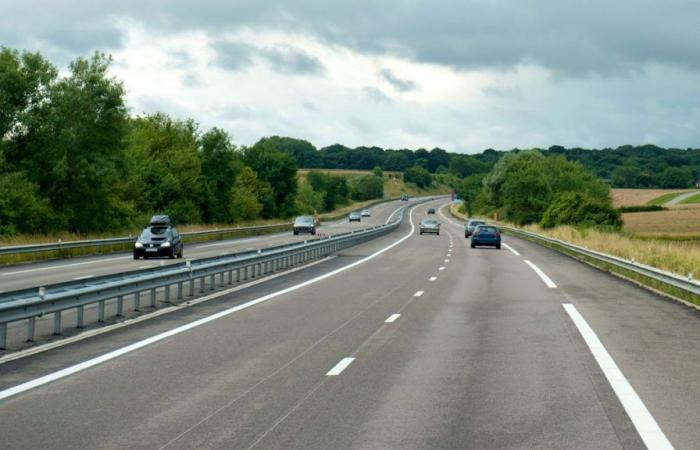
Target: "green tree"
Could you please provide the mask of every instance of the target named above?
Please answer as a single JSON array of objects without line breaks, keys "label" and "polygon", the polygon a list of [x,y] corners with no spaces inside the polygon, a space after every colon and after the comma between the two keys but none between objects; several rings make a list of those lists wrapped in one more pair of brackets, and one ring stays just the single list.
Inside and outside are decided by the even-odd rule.
[{"label": "green tree", "polygon": [[294,200],[297,188],[297,182],[296,178],[297,166],[292,156],[263,145],[244,149],[244,162],[256,172],[259,179],[268,183],[274,194],[274,204],[263,204],[263,217],[288,217],[294,214]]},{"label": "green tree", "polygon": [[607,227],[617,229],[621,228],[622,221],[620,212],[612,207],[611,199],[593,198],[585,194],[578,192],[563,192],[556,195],[544,213],[540,223],[543,228],[550,228],[561,225],[569,225],[583,227]]},{"label": "green tree", "polygon": [[200,137],[201,157],[201,169],[203,194],[201,208],[203,220],[210,223],[228,223],[234,220],[234,216],[231,203],[231,197],[233,188],[237,175],[243,167],[242,157],[231,142],[230,136],[224,130],[213,128]]},{"label": "green tree", "polygon": [[384,194],[383,187],[383,179],[372,175],[365,175],[352,178],[349,184],[349,188],[352,198],[361,201],[382,198]]},{"label": "green tree", "polygon": [[668,167],[659,174],[657,183],[660,187],[668,189],[685,188],[691,187],[695,178],[692,171],[689,167]]},{"label": "green tree", "polygon": [[202,188],[202,163],[199,150],[198,126],[191,120],[184,121],[174,120],[162,113],[137,118],[132,120],[127,138],[127,157],[129,169],[131,196],[136,200],[139,211],[145,216],[156,213],[167,213],[178,223],[199,223],[202,219],[200,207]]},{"label": "green tree", "polygon": [[316,192],[309,183],[301,183],[298,189],[295,201],[295,206],[297,213],[309,215],[314,213],[314,211],[321,211],[324,206],[324,196],[322,192]]},{"label": "green tree", "polygon": [[264,148],[289,154],[295,159],[298,168],[316,168],[321,167],[321,156],[316,148],[309,142],[304,140],[287,137],[273,136],[260,139],[255,145],[255,147]]},{"label": "green tree", "polygon": [[432,183],[432,177],[428,170],[420,166],[416,166],[404,170],[404,181],[407,182],[416,184],[418,187],[423,188],[430,186]]},{"label": "green tree", "polygon": [[383,178],[383,172],[380,166],[375,166],[372,171],[372,173],[373,175],[381,178],[382,176]]}]

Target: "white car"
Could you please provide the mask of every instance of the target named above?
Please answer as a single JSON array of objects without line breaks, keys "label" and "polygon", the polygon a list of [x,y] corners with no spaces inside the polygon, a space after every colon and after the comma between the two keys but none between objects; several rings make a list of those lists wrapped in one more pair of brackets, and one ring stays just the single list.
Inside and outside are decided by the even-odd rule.
[{"label": "white car", "polygon": [[370,217],[371,215],[371,211],[368,209],[364,209],[363,211],[362,209],[361,216],[364,217]]}]

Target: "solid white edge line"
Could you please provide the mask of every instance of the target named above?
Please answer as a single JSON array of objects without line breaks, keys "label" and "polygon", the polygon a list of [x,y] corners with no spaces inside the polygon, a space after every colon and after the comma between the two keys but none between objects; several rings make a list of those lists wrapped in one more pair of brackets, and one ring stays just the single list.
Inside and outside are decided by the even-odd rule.
[{"label": "solid white edge line", "polygon": [[429,281],[433,281],[437,280],[437,276],[433,276],[429,278]]},{"label": "solid white edge line", "polygon": [[392,314],[392,315],[388,317],[385,321],[387,323],[392,323],[396,321],[401,315],[402,314]]},{"label": "solid white edge line", "polygon": [[543,271],[530,261],[528,260],[524,260],[525,263],[530,266],[533,270],[543,281],[547,286],[549,289],[557,288],[557,286]]},{"label": "solid white edge line", "polygon": [[617,396],[646,446],[650,449],[673,449],[672,445],[663,432],[636,392],[626,378],[595,333],[573,304],[561,304],[577,328]]},{"label": "solid white edge line", "polygon": [[520,253],[506,243],[502,243],[503,246],[514,254],[514,255],[519,256],[520,256]]},{"label": "solid white edge line", "polygon": [[416,297],[419,297],[423,295],[424,293],[424,291],[420,290],[422,291],[418,291],[412,296]]},{"label": "solid white edge line", "polygon": [[417,205],[409,210],[409,222],[411,226],[410,232],[391,244],[355,262],[306,281],[242,304],[167,331],[88,360],[29,381],[0,391],[0,400],[2,400],[44,385],[106,362],[165,339],[258,304],[318,282],[355,267],[378,256],[402,243],[413,235],[415,231],[415,226],[412,219],[412,214]]},{"label": "solid white edge line", "polygon": [[95,276],[93,275],[83,275],[85,276],[81,276],[72,278],[72,280],[79,281],[79,280],[83,280],[87,279],[92,278]]},{"label": "solid white edge line", "polygon": [[331,370],[326,373],[326,376],[336,376],[342,373],[355,359],[354,357],[346,357],[336,364]]}]

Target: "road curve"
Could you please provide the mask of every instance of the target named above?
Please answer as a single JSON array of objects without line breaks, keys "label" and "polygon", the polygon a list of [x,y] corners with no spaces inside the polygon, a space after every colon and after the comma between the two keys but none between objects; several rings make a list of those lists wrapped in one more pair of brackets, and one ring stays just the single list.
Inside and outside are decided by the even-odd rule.
[{"label": "road curve", "polygon": [[[205,303],[57,349],[0,365],[0,398],[19,384],[33,383],[27,391],[0,400],[0,430],[5,448],[354,448],[641,448],[647,443],[662,449],[660,437],[634,425],[643,411],[628,411],[614,389],[621,380],[610,382],[606,376],[612,365],[601,366],[588,339],[592,332],[669,443],[677,448],[696,448],[700,440],[700,361],[695,343],[700,339],[700,314],[533,243],[506,237],[504,250],[470,249],[459,222],[445,217],[441,235],[419,236],[406,220],[395,233],[343,251],[333,259]],[[37,380],[89,361],[101,362],[46,384]],[[425,216],[426,208],[440,203],[417,206],[413,213],[414,222]],[[573,316],[572,307],[590,328],[585,333]],[[110,353],[138,343],[147,343],[126,353]],[[196,323],[173,335],[172,329]],[[108,354],[119,355],[107,360],[94,360]]]}]

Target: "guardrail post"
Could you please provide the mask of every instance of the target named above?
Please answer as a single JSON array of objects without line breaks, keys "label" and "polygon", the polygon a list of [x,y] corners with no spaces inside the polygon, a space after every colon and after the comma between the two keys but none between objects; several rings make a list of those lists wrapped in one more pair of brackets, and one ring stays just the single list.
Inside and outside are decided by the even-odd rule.
[{"label": "guardrail post", "polygon": [[153,308],[157,307],[156,306],[156,290],[155,288],[151,288],[150,293],[150,306]]},{"label": "guardrail post", "polygon": [[205,277],[203,276],[204,277],[200,277],[200,287],[199,291],[200,293],[204,293],[205,291]]},{"label": "guardrail post", "polygon": [[170,303],[170,293],[171,287],[168,283],[168,285],[164,286],[165,299],[165,303]]},{"label": "guardrail post", "polygon": [[136,311],[140,311],[140,292],[136,292],[135,294],[134,292],[134,310]]},{"label": "guardrail post", "polygon": [[209,290],[214,290],[215,288],[215,274],[212,274],[210,277],[210,285]]},{"label": "guardrail post", "polygon": [[32,342],[34,341],[35,333],[35,327],[36,317],[32,317],[28,319],[27,328],[27,337],[26,341],[28,342]]},{"label": "guardrail post", "polygon": [[53,334],[56,335],[60,335],[61,333],[61,311],[58,311],[54,313],[53,326]]},{"label": "guardrail post", "polygon": [[102,323],[105,322],[105,300],[98,302],[98,322]]},{"label": "guardrail post", "polygon": [[83,328],[84,324],[84,305],[83,307],[82,305],[77,307],[77,315],[76,328],[80,328],[79,329]]},{"label": "guardrail post", "polygon": [[177,298],[178,300],[182,300],[183,298],[183,282],[178,282],[177,287]]},{"label": "guardrail post", "polygon": [[232,285],[233,283],[233,270],[229,270],[228,273],[228,285]]},{"label": "guardrail post", "polygon": [[236,269],[236,281],[237,283],[241,281],[241,277],[242,267],[241,269],[240,267]]},{"label": "guardrail post", "polygon": [[0,323],[0,350],[4,350],[6,349],[7,341],[7,323]]},{"label": "guardrail post", "polygon": [[123,315],[123,296],[118,296],[117,299],[117,307],[116,316],[118,317],[122,317]]}]

